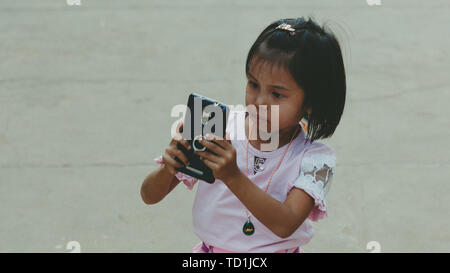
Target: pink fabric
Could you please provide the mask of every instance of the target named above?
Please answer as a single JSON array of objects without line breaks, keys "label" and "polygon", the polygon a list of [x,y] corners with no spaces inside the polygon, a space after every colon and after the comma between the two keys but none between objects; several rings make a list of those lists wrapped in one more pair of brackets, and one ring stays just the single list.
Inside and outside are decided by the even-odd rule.
[{"label": "pink fabric", "polygon": [[[203,242],[199,242],[192,250],[192,253],[236,253],[231,251],[230,251],[211,246]],[[284,250],[277,251],[274,253],[304,253],[304,250],[299,247],[295,247],[297,248],[293,248]]]},{"label": "pink fabric", "polygon": [[[234,252],[222,249],[216,247],[212,247],[203,242],[201,242],[197,244],[192,250],[193,253],[211,253],[209,252],[216,253],[232,253]],[[208,249],[209,250],[206,250],[204,244],[205,244]]]},{"label": "pink fabric", "polygon": [[[280,202],[284,202],[291,189],[295,187],[303,190],[315,200],[315,205],[309,216],[297,229],[292,235],[286,238],[279,237],[270,230],[255,217],[251,215],[251,220],[255,228],[255,233],[250,236],[243,234],[242,228],[247,219],[244,206],[222,181],[218,179],[212,184],[201,181],[198,185],[193,208],[193,231],[201,240],[221,249],[231,252],[275,252],[298,247],[306,244],[310,241],[314,234],[311,221],[316,221],[327,216],[327,209],[325,199],[325,188],[322,184],[301,175],[303,169],[309,169],[312,165],[321,167],[323,160],[334,168],[334,150],[327,145],[316,141],[313,143],[305,142],[306,136],[302,129],[299,135],[294,139],[279,168],[273,178],[267,193]],[[260,188],[264,190],[272,172],[282,155],[286,146],[281,147],[273,151],[265,152],[256,149],[250,143],[249,148],[249,179]],[[246,173],[246,147],[247,139],[245,133],[245,111],[230,111],[229,120],[226,131],[230,134],[232,144],[236,150],[236,164],[242,172]],[[197,180],[185,174],[177,173],[177,178],[182,181],[191,191]]]}]

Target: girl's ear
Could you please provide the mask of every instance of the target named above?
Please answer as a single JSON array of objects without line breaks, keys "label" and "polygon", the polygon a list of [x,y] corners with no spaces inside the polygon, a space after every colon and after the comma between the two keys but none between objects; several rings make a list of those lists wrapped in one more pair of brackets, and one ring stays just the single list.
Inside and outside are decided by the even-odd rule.
[{"label": "girl's ear", "polygon": [[299,122],[302,122],[300,121],[304,118],[308,120],[309,120],[309,118],[312,112],[311,108],[309,108],[311,107],[307,108],[305,112],[303,112],[303,114]]},{"label": "girl's ear", "polygon": [[306,111],[303,112],[302,117],[303,118],[307,117],[307,116],[311,115],[312,111],[311,108],[307,108]]}]

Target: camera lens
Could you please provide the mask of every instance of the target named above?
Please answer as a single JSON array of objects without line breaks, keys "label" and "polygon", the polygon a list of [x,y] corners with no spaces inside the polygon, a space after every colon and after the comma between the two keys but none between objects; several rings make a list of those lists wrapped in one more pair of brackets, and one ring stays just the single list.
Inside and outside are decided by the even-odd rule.
[{"label": "camera lens", "polygon": [[195,137],[193,141],[193,149],[196,151],[205,151],[206,149],[207,148],[202,145],[201,145],[200,141],[203,137],[200,135],[199,135]]}]

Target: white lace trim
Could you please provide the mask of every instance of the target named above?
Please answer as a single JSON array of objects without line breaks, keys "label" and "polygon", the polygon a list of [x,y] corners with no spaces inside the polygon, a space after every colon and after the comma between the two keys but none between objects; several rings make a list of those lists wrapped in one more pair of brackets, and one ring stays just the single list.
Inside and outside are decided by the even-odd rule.
[{"label": "white lace trim", "polygon": [[315,202],[315,206],[312,211],[309,217],[311,220],[316,221],[327,216],[327,207],[325,198],[331,186],[335,171],[336,161],[334,153],[308,153],[308,150],[302,159],[300,175],[294,182],[292,185],[303,190],[313,198]]},{"label": "white lace trim", "polygon": [[332,168],[333,170],[336,166],[336,158],[334,154],[324,153],[312,153],[308,154],[308,150],[304,156],[301,163],[302,171],[307,172],[313,171],[316,167],[316,169],[321,169],[326,165]]}]

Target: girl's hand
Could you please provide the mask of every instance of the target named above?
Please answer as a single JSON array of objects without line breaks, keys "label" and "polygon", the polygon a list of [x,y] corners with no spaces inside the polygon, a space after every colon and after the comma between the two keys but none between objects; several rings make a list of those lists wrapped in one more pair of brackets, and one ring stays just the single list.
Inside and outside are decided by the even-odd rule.
[{"label": "girl's hand", "polygon": [[[162,157],[164,163],[163,167],[173,175],[175,175],[178,171],[174,168],[180,168],[186,165],[189,165],[189,162],[186,156],[177,146],[178,143],[184,146],[187,150],[191,149],[191,148],[188,142],[182,138],[181,134],[184,122],[180,121],[178,125],[176,130],[177,132],[176,136],[172,138]],[[184,163],[184,164],[177,161],[177,159]]]},{"label": "girl's hand", "polygon": [[237,165],[236,160],[236,150],[232,145],[229,139],[229,133],[226,134],[226,139],[221,138],[215,135],[207,135],[206,138],[212,141],[208,141],[204,139],[200,140],[200,143],[208,149],[205,151],[195,151],[195,153],[199,155],[201,159],[212,171],[215,178],[221,180],[226,183],[230,178],[234,177],[239,174],[240,174],[240,170]]}]

